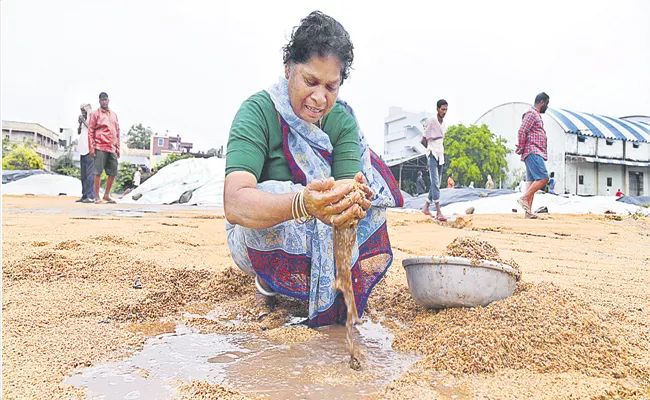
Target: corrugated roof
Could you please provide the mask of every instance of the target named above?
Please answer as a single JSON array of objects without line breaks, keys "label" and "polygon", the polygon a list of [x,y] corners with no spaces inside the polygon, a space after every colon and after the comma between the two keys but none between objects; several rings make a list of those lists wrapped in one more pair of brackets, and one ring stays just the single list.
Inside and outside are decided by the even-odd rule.
[{"label": "corrugated roof", "polygon": [[561,125],[565,132],[570,133],[616,140],[621,140],[643,142],[650,143],[650,124],[643,122],[617,118],[581,112],[576,112],[563,109],[555,109],[549,108],[547,112],[551,116]]}]

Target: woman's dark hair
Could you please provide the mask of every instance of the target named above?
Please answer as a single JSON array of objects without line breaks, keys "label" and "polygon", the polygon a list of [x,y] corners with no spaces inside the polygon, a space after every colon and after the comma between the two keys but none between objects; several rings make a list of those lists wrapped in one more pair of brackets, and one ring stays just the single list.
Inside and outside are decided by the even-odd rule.
[{"label": "woman's dark hair", "polygon": [[286,64],[291,61],[298,63],[306,63],[312,56],[325,57],[332,55],[338,57],[341,63],[341,82],[347,79],[354,57],[353,50],[353,46],[348,33],[340,23],[333,18],[319,11],[314,11],[302,20],[299,26],[294,27],[290,42],[283,48],[284,54],[283,62]]}]

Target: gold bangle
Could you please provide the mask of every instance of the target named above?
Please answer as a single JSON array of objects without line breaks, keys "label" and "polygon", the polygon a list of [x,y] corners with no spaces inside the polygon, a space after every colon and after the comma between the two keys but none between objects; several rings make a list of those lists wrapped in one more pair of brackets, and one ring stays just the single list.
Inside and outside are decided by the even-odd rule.
[{"label": "gold bangle", "polygon": [[315,218],[311,215],[309,213],[306,206],[304,199],[304,193],[305,189],[303,189],[301,195],[300,202],[304,217],[306,218],[305,222],[308,222],[314,219]]},{"label": "gold bangle", "polygon": [[292,215],[294,222],[299,223],[300,223],[299,212],[298,199],[300,195],[300,191],[299,193],[298,191],[292,200]]},{"label": "gold bangle", "polygon": [[298,192],[297,192],[292,201],[292,216],[294,221],[298,224],[303,224],[310,221],[314,219],[307,211],[304,201],[304,189]]},{"label": "gold bangle", "polygon": [[300,202],[299,203],[303,218],[309,219],[311,217],[307,211],[304,199],[304,188],[302,192],[301,190],[300,200],[299,198]]}]

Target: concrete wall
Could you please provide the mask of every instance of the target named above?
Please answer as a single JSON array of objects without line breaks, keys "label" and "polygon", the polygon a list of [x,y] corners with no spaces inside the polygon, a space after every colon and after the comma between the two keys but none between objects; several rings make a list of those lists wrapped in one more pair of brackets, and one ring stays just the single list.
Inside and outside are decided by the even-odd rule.
[{"label": "concrete wall", "polygon": [[[590,196],[596,194],[596,169],[598,164],[587,162],[568,162],[566,165],[566,172],[563,191],[558,190],[556,184],[556,192],[559,193],[567,192],[573,195],[581,195]],[[583,179],[581,184],[580,182],[580,175]]]},{"label": "concrete wall", "polygon": [[[615,195],[616,191],[624,188],[625,172],[625,166],[612,164],[597,164],[598,168],[598,182],[597,195],[608,195],[607,190],[609,188],[609,195]],[[608,178],[611,178],[612,183],[611,187],[607,185]]]},{"label": "concrete wall", "polygon": [[[159,155],[161,154],[163,150],[168,150],[169,146],[169,141],[168,137],[158,136],[153,135],[155,136],[152,136],[152,142],[150,147],[151,149],[152,155]],[[162,143],[162,145],[159,145],[159,139]]]},{"label": "concrete wall", "polygon": [[623,159],[623,150],[625,142],[622,140],[609,140],[602,138],[597,138],[598,143],[597,146],[597,157],[614,158]]},{"label": "concrete wall", "polygon": [[[577,195],[596,195],[596,171],[598,164],[585,162],[586,163],[573,163],[576,169],[575,176],[574,174],[576,180],[572,182],[572,194],[575,190],[577,181]],[[580,176],[582,176],[582,185],[580,182]]]},{"label": "concrete wall", "polygon": [[581,136],[585,141],[580,141],[578,135],[571,134],[569,135],[576,138],[577,146],[577,150],[576,154],[580,155],[589,156],[596,156],[597,138],[589,136]]},{"label": "concrete wall", "polygon": [[[648,143],[634,142],[625,142],[625,158],[629,160],[640,161],[650,161],[650,146]],[[637,148],[633,147],[638,144]]]}]

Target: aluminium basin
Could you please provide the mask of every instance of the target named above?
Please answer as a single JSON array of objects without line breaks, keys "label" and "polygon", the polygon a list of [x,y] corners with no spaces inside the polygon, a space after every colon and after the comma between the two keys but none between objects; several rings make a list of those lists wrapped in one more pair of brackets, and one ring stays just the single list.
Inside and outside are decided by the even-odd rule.
[{"label": "aluminium basin", "polygon": [[484,261],[474,262],[464,257],[434,257],[416,257],[403,260],[403,266],[406,272],[409,289],[416,302],[426,308],[472,307],[479,306],[485,306],[494,301],[506,298],[514,292],[520,272],[512,267],[491,261]]}]

